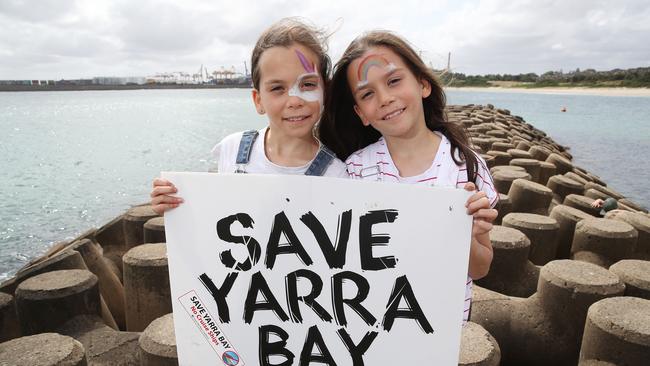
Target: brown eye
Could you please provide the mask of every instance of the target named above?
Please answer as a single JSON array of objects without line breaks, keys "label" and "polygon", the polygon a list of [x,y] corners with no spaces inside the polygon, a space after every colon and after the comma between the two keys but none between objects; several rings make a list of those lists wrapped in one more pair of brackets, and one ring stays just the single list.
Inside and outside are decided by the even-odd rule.
[{"label": "brown eye", "polygon": [[364,100],[370,97],[373,93],[372,91],[367,91],[363,93],[362,92],[361,99]]}]

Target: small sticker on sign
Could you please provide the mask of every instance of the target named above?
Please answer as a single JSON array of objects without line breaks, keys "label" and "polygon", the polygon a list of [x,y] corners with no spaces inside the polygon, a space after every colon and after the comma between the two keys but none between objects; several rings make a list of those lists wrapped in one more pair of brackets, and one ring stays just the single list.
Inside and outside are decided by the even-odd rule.
[{"label": "small sticker on sign", "polygon": [[178,298],[183,307],[194,322],[200,332],[216,354],[226,366],[245,366],[244,362],[224,334],[216,319],[212,317],[195,291],[191,290]]}]

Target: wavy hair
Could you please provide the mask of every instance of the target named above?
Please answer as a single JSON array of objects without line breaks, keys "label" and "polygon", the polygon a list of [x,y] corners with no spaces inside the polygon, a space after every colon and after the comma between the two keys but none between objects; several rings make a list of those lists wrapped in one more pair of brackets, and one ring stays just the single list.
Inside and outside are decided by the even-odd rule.
[{"label": "wavy hair", "polygon": [[370,126],[364,126],[354,110],[355,101],[348,82],[347,75],[348,68],[354,60],[361,57],[368,49],[382,46],[390,49],[401,57],[410,70],[418,80],[427,81],[431,86],[431,94],[422,100],[426,126],[429,130],[440,132],[448,138],[452,146],[452,157],[457,165],[466,164],[469,181],[475,181],[478,168],[478,159],[476,154],[470,147],[469,139],[462,125],[448,122],[445,111],[446,97],[439,81],[431,69],[427,67],[419,56],[405,40],[391,32],[378,30],[366,33],[353,40],[335,66],[333,74],[325,100],[325,107],[318,130],[319,137],[323,143],[332,149],[341,160],[345,160],[352,153],[377,141],[381,136],[380,132]]}]

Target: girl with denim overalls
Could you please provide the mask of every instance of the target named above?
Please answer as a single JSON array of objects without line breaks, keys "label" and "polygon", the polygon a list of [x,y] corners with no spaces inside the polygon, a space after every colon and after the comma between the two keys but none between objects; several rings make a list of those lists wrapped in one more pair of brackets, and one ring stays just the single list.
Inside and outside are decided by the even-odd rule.
[{"label": "girl with denim overalls", "polygon": [[347,169],[351,178],[435,186],[451,186],[476,192],[466,202],[468,214],[474,215],[466,292],[464,322],[469,318],[472,280],[482,278],[487,274],[493,255],[489,234],[497,212],[493,208],[499,199],[485,162],[469,148],[469,142],[461,126],[446,121],[444,109],[445,103],[444,92],[431,71],[407,42],[390,32],[374,31],[355,39],[349,46],[336,66],[331,83],[330,94],[319,130],[320,138],[342,159],[346,159]]},{"label": "girl with denim overalls", "polygon": [[[253,101],[258,113],[267,115],[269,125],[263,129],[246,131],[229,135],[213,148],[212,152],[218,164],[217,172],[224,173],[291,174],[337,177],[348,177],[345,165],[324,145],[314,136],[314,128],[321,116],[324,100],[324,93],[331,69],[331,63],[326,53],[324,38],[321,33],[295,19],[285,19],[272,26],[261,35],[256,44],[252,54]],[[154,180],[150,203],[158,214],[177,206],[184,201],[179,197],[171,195],[178,192],[171,182],[159,178]]]}]

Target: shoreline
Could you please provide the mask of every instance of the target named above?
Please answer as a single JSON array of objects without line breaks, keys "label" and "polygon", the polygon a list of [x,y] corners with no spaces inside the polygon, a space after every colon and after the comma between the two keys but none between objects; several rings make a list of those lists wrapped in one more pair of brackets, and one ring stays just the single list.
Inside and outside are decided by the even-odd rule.
[{"label": "shoreline", "polygon": [[583,95],[606,96],[620,96],[643,97],[650,97],[650,88],[597,88],[575,87],[545,87],[541,88],[495,87],[444,87],[444,90],[457,91],[487,92],[504,93],[519,93],[542,94],[569,95]]},{"label": "shoreline", "polygon": [[[537,88],[503,87],[494,86],[490,87],[444,87],[444,90],[449,91],[489,92],[498,93],[518,93],[537,94],[560,95],[576,95],[642,97],[650,97],[650,88],[629,88],[623,87],[601,88],[575,87],[543,87]],[[252,87],[247,84],[147,84],[143,85],[51,85],[35,86],[13,85],[0,85],[0,92],[27,92],[50,91],[70,91],[125,90],[170,89],[247,89]]]},{"label": "shoreline", "polygon": [[137,90],[160,89],[242,89],[251,88],[250,84],[159,84],[125,85],[110,85],[93,84],[89,85],[33,85],[0,85],[0,92],[28,92],[51,91],[95,91],[118,90]]}]

